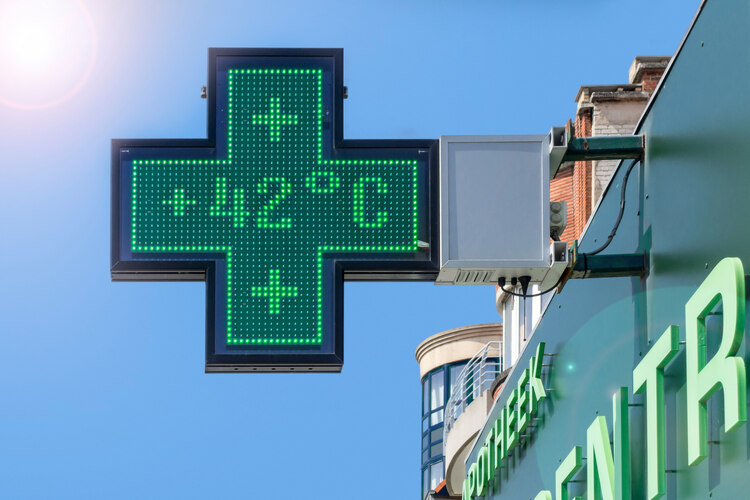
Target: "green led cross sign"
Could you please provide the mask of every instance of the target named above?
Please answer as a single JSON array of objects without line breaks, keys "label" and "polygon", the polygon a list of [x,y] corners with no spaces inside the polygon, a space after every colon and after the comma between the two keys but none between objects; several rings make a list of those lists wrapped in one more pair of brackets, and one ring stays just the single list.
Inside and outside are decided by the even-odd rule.
[{"label": "green led cross sign", "polygon": [[137,252],[223,252],[228,260],[226,341],[230,344],[317,344],[323,340],[322,263],[325,252],[415,252],[417,248],[417,160],[324,160],[322,153],[322,69],[291,68],[257,69],[228,69],[228,151],[225,160],[146,159],[133,161],[131,248]]},{"label": "green led cross sign", "polygon": [[128,279],[160,279],[157,270],[169,270],[169,276],[210,279],[207,350],[207,367],[219,370],[307,368],[338,370],[342,362],[340,281],[347,272],[362,278],[426,278],[434,271],[434,252],[419,242],[431,240],[429,204],[432,141],[416,141],[412,144],[368,141],[367,147],[346,147],[336,134],[341,112],[341,86],[340,51],[239,51],[212,49],[215,82],[209,88],[214,104],[215,148],[191,148],[181,143],[164,146],[141,141],[131,145],[116,141],[117,167],[112,166],[119,196],[113,203],[113,242],[120,254],[116,262],[113,255],[113,277]]}]

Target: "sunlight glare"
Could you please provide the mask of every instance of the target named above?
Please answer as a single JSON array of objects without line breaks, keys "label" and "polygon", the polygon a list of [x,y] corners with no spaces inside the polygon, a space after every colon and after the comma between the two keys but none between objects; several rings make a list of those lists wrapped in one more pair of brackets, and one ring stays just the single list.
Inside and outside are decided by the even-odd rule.
[{"label": "sunlight glare", "polygon": [[96,54],[96,35],[90,14],[80,0],[11,0],[0,2],[0,103],[20,109],[31,109],[46,108],[60,103],[72,97],[84,84],[92,70]]}]

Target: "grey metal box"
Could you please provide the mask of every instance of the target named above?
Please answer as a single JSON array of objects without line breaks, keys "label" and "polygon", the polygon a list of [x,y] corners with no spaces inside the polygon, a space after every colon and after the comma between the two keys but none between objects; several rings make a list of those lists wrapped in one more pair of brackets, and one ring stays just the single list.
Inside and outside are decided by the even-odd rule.
[{"label": "grey metal box", "polygon": [[481,284],[496,283],[499,276],[511,277],[527,275],[540,282],[550,265],[549,196],[549,135],[525,135],[521,136],[441,136],[440,141],[440,221],[441,227],[440,250],[441,269],[437,282],[443,284]]}]

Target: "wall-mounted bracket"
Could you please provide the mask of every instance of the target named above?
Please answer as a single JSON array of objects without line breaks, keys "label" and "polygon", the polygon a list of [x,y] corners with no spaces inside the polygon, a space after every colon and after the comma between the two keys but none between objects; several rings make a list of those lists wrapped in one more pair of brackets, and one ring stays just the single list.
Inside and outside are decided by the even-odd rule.
[{"label": "wall-mounted bracket", "polygon": [[562,276],[557,289],[558,293],[562,291],[565,284],[569,279],[581,279],[615,277],[624,277],[643,276],[647,273],[648,261],[648,255],[644,253],[597,255],[589,255],[578,252],[578,241],[575,240],[570,250],[570,259],[571,263]]},{"label": "wall-mounted bracket", "polygon": [[563,127],[555,127],[551,130],[550,153],[550,178],[554,178],[562,163],[566,162],[617,159],[638,159],[642,157],[645,149],[645,135],[602,136],[592,137],[574,137],[574,130],[571,120]]},{"label": "wall-mounted bracket", "polygon": [[607,136],[576,138],[572,139],[568,144],[567,150],[563,158],[563,162],[572,161],[581,161],[615,159],[637,159],[642,157],[645,146],[645,135],[628,135],[626,136]]},{"label": "wall-mounted bracket", "polygon": [[599,255],[578,254],[569,274],[569,279],[580,279],[614,277],[641,276],[646,272],[646,253],[635,253],[633,254],[621,254]]}]

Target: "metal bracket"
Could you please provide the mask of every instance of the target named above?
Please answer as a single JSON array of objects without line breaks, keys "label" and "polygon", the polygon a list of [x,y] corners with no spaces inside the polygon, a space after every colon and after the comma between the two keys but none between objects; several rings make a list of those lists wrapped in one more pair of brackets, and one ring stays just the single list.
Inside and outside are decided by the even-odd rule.
[{"label": "metal bracket", "polygon": [[617,159],[641,159],[645,149],[645,135],[600,136],[594,137],[574,137],[574,127],[570,119],[565,127],[553,127],[551,131],[550,152],[550,179],[554,178],[562,163],[566,162]]},{"label": "metal bracket", "polygon": [[615,159],[638,159],[642,157],[645,146],[645,135],[627,135],[625,136],[604,136],[577,138],[573,139],[568,143],[568,147],[563,159],[564,162],[571,161],[581,161]]},{"label": "metal bracket", "polygon": [[583,253],[579,253],[569,275],[569,279],[580,279],[614,277],[643,276],[646,270],[646,253],[626,254],[594,255],[588,255]]},{"label": "metal bracket", "polygon": [[557,289],[558,293],[562,291],[565,284],[569,279],[580,279],[614,277],[623,277],[642,276],[646,274],[648,265],[648,257],[646,253],[596,255],[589,255],[578,252],[578,241],[575,240],[572,247],[570,259],[572,263],[563,274]]}]

